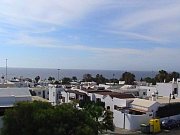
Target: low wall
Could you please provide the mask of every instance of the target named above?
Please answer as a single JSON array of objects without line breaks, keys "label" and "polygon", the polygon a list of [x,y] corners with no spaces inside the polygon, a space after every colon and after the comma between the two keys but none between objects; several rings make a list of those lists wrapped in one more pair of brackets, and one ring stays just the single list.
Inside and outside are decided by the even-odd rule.
[{"label": "low wall", "polygon": [[[124,122],[125,124],[125,129],[132,130],[139,130],[140,128],[140,126],[142,123],[147,124],[149,123],[149,121],[152,117],[152,115],[147,114],[141,115],[137,115],[127,114],[121,113],[121,111],[114,110],[114,115],[113,113],[114,118],[113,121],[115,125],[115,127],[122,128],[124,128]],[[125,116],[125,120],[124,118]]]}]

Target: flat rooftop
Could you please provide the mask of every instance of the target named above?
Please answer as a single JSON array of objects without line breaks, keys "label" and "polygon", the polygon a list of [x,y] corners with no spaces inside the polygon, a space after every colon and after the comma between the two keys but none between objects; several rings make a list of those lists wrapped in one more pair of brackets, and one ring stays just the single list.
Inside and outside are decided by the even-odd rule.
[{"label": "flat rooftop", "polygon": [[[169,97],[161,96],[160,95],[156,101],[160,103],[161,104],[168,104],[169,102]],[[179,102],[180,104],[180,98],[175,97],[177,98],[173,99],[171,97],[170,103],[178,103]],[[148,99],[151,100],[151,98]]]}]

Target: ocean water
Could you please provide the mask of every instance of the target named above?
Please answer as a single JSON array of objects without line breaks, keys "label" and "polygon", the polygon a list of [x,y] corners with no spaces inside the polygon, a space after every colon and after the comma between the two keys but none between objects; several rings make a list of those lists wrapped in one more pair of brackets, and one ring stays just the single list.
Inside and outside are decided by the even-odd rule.
[{"label": "ocean water", "polygon": [[[55,77],[57,80],[58,76],[58,70],[56,69],[37,68],[36,68],[9,68],[7,69],[8,79],[10,79],[14,77],[21,77],[34,79],[36,76],[40,76],[42,80],[43,79],[48,79],[49,76]],[[60,69],[59,72],[59,78],[76,76],[78,79],[82,79],[84,74],[90,73],[94,78],[96,74],[101,74],[105,77],[109,79],[112,79],[114,73],[114,78],[115,78],[119,79],[121,76],[125,71],[117,70],[92,70],[74,69]],[[129,71],[127,72],[131,72],[136,75],[136,80],[140,80],[141,76],[142,78],[147,77],[155,77],[155,75],[159,72],[155,71]],[[0,67],[0,76],[5,76],[6,72],[5,68]]]}]

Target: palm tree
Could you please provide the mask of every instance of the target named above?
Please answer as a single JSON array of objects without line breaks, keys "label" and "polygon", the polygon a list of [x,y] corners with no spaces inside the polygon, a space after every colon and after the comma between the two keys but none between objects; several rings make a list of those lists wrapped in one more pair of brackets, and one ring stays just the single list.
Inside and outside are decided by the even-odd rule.
[{"label": "palm tree", "polygon": [[135,75],[129,72],[125,72],[121,75],[123,76],[119,79],[122,81],[125,81],[125,84],[132,85],[134,84],[135,79]]}]

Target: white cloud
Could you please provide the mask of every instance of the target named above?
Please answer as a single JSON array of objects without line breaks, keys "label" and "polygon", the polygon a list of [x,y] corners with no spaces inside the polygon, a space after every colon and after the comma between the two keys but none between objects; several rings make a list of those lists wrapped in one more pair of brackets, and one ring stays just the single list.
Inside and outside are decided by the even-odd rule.
[{"label": "white cloud", "polygon": [[[162,48],[158,47],[149,49],[141,49],[119,48],[112,48],[96,47],[92,47],[85,45],[67,45],[63,44],[56,40],[51,38],[34,38],[28,35],[19,35],[19,37],[15,39],[11,40],[12,41],[8,44],[14,45],[12,44],[21,45],[27,45],[31,46],[47,48],[51,49],[55,48],[60,50],[63,51],[67,51],[68,49],[68,53],[70,53],[74,51],[81,51],[85,53],[92,54],[81,59],[79,56],[67,56],[66,59],[73,60],[77,61],[72,64],[77,68],[107,69],[111,69],[132,70],[157,70],[161,69],[172,70],[178,70],[179,67],[180,69],[179,60],[179,55],[180,49],[178,48]],[[70,65],[65,62],[63,63],[64,67],[62,68],[69,68],[64,65]],[[45,61],[44,63],[43,61],[44,65],[48,65]]]},{"label": "white cloud", "polygon": [[78,44],[70,45],[64,44],[64,43],[56,39],[52,38],[40,37],[36,37],[26,34],[19,34],[21,35],[17,35],[15,38],[8,40],[9,41],[5,44],[15,45],[28,46],[36,47],[51,48],[60,48],[73,50],[86,51],[94,53],[110,53],[115,54],[117,53],[124,54],[128,52],[128,54],[137,54],[141,53],[139,51],[135,49],[121,48],[111,48],[97,47],[93,47],[85,45],[76,45]]},{"label": "white cloud", "polygon": [[[0,0],[0,34],[8,36],[8,38],[3,38],[3,43],[9,45],[23,46],[44,47],[49,49],[54,48],[67,51],[79,51],[91,54],[88,59],[84,58],[71,59],[75,63],[77,62],[76,66],[80,65],[81,67],[83,61],[87,66],[91,65],[93,66],[88,68],[109,68],[139,70],[152,68],[156,69],[168,66],[171,70],[175,64],[178,68],[178,58],[180,50],[177,46],[173,49],[167,48],[166,43],[170,43],[173,42],[178,43],[180,36],[180,2],[174,0],[172,4],[170,0],[158,0],[147,1],[143,0],[113,0],[109,1],[105,0],[35,0],[37,1],[29,0]],[[125,45],[120,45],[124,47],[117,47],[119,43],[111,42],[116,44],[115,47],[106,44],[106,49],[103,44],[97,45],[100,41],[94,41],[95,44],[91,45],[86,45],[83,39],[83,43],[81,43],[81,36],[78,32],[82,30],[85,26],[89,27],[83,33],[91,38],[101,34],[105,37],[109,36],[113,41],[113,36],[121,37],[122,40],[126,40],[127,42],[139,40],[148,41],[150,49],[136,49],[126,48]],[[97,35],[92,35],[92,30],[97,29]],[[73,31],[74,33],[69,32],[71,27],[78,29]],[[64,37],[73,41],[74,42],[62,40]],[[91,22],[87,21],[91,21],[99,26],[93,25],[91,27]],[[104,23],[97,22],[102,19]],[[64,32],[62,38],[60,32]],[[164,44],[163,48],[158,45]],[[139,46],[136,41],[134,45]],[[153,47],[156,45],[156,47],[152,49],[151,44]],[[108,12],[113,14],[104,14]],[[66,32],[66,28],[70,28]],[[155,45],[152,43],[159,43]],[[130,47],[137,48],[132,46]]]},{"label": "white cloud", "polygon": [[2,17],[6,17],[6,19],[12,21],[16,23],[23,23],[21,22],[28,23],[28,24],[34,22],[46,23],[58,25],[65,25],[74,19],[77,20],[84,16],[84,15],[90,11],[99,4],[101,0],[100,1],[90,0],[83,1],[81,0],[75,0],[77,1],[71,0],[50,0],[52,1],[46,0],[37,0],[39,1],[25,0],[21,1],[19,0],[15,0],[10,2],[2,1],[0,3],[0,14]]},{"label": "white cloud", "polygon": [[107,32],[120,35],[128,37],[132,39],[144,40],[149,41],[153,41],[162,43],[166,41],[165,40],[157,37],[155,36],[151,36],[143,34],[135,33],[136,32],[131,32],[123,31],[125,32],[121,31],[113,30],[114,31],[110,30],[108,31]]},{"label": "white cloud", "polygon": [[160,1],[160,3],[156,1],[149,1],[140,8],[136,8],[131,11],[124,14],[112,22],[110,26],[110,32],[113,28],[113,31],[116,31],[116,34],[122,34],[131,38],[137,38],[142,40],[146,40],[156,42],[167,43],[179,40],[179,34],[176,34],[180,31],[179,27],[180,21],[180,13],[179,15],[180,9],[180,1],[172,1],[175,3],[168,3],[168,0],[167,0],[165,4],[164,5],[164,1]]},{"label": "white cloud", "polygon": [[[180,2],[177,2],[176,4],[161,6],[158,7],[154,9],[154,8],[146,8],[146,7],[150,5],[147,5],[146,6],[144,9],[133,12],[132,11],[131,14],[124,15],[126,16],[122,18],[117,22],[115,22],[118,26],[124,28],[122,29],[127,29],[137,27],[143,25],[141,24],[153,23],[159,21],[163,22],[164,21],[168,21],[166,20],[173,19],[179,17],[180,7]],[[148,1],[147,3],[148,4]]]}]

